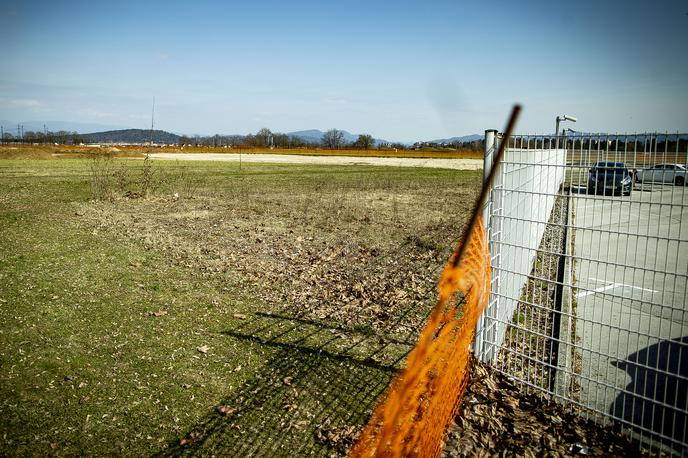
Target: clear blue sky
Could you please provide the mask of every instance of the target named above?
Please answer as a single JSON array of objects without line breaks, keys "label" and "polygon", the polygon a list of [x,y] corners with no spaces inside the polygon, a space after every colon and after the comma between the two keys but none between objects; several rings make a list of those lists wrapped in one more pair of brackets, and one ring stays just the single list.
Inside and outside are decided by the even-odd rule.
[{"label": "clear blue sky", "polygon": [[552,133],[555,115],[565,113],[578,116],[577,131],[688,131],[688,3],[684,1],[577,1],[559,2],[431,1],[405,2],[345,1],[131,2],[0,0],[0,40],[3,44],[0,65],[0,118],[14,121],[47,120],[86,122],[149,128],[152,97],[156,98],[156,128],[183,133],[250,133],[264,126],[276,131],[338,128],[392,140],[409,141],[483,132],[486,128],[502,128],[511,105],[517,101],[525,105],[519,133]]}]

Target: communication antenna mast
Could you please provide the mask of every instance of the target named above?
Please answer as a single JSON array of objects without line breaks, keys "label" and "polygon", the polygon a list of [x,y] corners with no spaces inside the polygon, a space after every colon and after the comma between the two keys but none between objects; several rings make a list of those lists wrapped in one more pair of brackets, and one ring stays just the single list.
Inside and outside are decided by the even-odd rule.
[{"label": "communication antenna mast", "polygon": [[153,97],[152,112],[151,121],[150,140],[150,146],[153,146],[153,142],[154,124],[154,119],[155,101],[155,97]]}]

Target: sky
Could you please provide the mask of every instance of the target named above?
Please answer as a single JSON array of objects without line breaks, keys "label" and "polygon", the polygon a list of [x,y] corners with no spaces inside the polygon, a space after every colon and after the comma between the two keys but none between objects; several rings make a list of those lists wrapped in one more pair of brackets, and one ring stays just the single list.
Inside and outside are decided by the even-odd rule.
[{"label": "sky", "polygon": [[416,141],[479,133],[491,128],[502,129],[513,103],[522,103],[524,110],[517,129],[518,133],[553,133],[556,115],[569,114],[579,118],[573,129],[586,132],[688,131],[688,3],[681,1],[459,1],[217,1],[70,1],[0,0],[0,40],[3,44],[0,65],[0,121],[66,121],[150,129],[153,98],[155,98],[155,128],[186,134],[247,134],[265,127],[277,132],[336,128],[394,141]]}]

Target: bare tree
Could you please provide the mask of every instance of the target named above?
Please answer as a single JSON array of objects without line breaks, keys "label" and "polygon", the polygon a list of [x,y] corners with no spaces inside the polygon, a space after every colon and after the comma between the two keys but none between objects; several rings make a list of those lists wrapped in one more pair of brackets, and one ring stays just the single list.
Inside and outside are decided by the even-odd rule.
[{"label": "bare tree", "polygon": [[344,136],[343,132],[336,129],[331,129],[324,133],[321,140],[323,145],[327,148],[333,149],[337,149],[343,146],[344,140]]},{"label": "bare tree", "polygon": [[371,135],[367,134],[361,134],[354,143],[354,147],[365,150],[370,149],[373,145],[374,141]]},{"label": "bare tree", "polygon": [[255,134],[256,146],[264,147],[271,146],[270,142],[273,135],[269,128],[262,128]]}]

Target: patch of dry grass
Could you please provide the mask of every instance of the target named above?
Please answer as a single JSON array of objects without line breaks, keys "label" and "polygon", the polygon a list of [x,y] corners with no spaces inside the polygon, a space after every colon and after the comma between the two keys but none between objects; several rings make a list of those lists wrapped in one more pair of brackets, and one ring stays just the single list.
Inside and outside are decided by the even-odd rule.
[{"label": "patch of dry grass", "polygon": [[86,159],[101,156],[111,156],[121,158],[142,158],[146,154],[146,150],[141,148],[112,147],[97,147],[73,145],[59,145],[41,144],[37,145],[23,144],[16,144],[12,145],[0,145],[0,160],[43,160],[66,159]]}]

